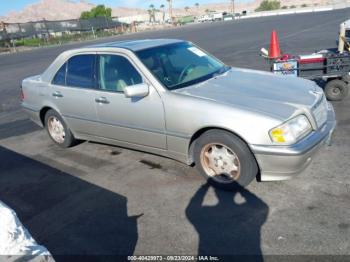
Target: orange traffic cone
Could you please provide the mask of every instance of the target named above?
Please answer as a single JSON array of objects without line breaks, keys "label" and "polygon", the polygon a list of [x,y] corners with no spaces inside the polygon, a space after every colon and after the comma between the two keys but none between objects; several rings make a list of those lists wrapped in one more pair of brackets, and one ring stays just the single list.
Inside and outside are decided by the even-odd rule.
[{"label": "orange traffic cone", "polygon": [[270,46],[269,53],[269,57],[270,59],[274,59],[280,57],[281,55],[280,46],[279,48],[279,43],[276,31],[274,29],[271,34]]}]

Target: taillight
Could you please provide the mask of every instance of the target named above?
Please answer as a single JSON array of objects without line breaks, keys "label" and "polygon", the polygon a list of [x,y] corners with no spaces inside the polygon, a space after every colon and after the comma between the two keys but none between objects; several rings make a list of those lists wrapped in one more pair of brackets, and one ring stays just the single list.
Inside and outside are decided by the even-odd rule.
[{"label": "taillight", "polygon": [[20,92],[20,100],[23,101],[24,101],[24,97],[25,99],[24,94],[22,86],[21,85]]}]

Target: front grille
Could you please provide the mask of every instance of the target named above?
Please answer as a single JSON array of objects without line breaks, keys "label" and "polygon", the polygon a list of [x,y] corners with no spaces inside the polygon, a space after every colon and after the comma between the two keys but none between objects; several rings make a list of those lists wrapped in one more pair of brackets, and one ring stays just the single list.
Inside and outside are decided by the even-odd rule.
[{"label": "front grille", "polygon": [[320,127],[324,125],[327,120],[327,113],[328,115],[327,108],[327,101],[324,95],[322,95],[322,98],[316,102],[312,108],[312,111],[316,121],[318,127]]}]

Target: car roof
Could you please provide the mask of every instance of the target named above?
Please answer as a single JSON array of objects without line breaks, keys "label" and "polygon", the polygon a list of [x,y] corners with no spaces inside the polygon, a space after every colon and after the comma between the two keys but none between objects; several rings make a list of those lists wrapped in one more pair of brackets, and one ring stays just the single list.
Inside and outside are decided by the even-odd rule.
[{"label": "car roof", "polygon": [[172,39],[144,39],[142,40],[132,40],[118,41],[99,44],[87,46],[86,48],[122,48],[130,50],[135,52],[138,51],[145,49],[161,46],[175,43],[184,42],[186,42],[184,40]]}]

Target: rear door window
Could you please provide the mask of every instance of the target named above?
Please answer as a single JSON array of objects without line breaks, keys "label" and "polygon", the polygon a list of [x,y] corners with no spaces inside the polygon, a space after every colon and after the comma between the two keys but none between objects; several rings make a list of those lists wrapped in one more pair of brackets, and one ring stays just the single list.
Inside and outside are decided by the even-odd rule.
[{"label": "rear door window", "polygon": [[95,55],[86,54],[88,55],[78,55],[73,57],[68,60],[67,65],[66,85],[68,86],[84,88],[95,88],[96,84],[95,77]]}]

